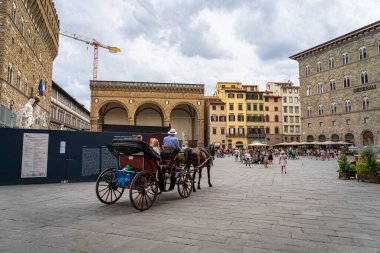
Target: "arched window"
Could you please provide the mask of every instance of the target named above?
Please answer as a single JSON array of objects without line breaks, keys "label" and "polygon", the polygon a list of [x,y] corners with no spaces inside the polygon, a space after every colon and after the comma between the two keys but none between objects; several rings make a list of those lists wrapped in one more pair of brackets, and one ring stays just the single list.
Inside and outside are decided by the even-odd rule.
[{"label": "arched window", "polygon": [[20,91],[22,87],[21,86],[21,74],[19,70],[17,73],[17,87]]},{"label": "arched window", "polygon": [[319,142],[323,142],[326,141],[326,136],[322,134],[321,136],[320,134],[318,138]]},{"label": "arched window", "polygon": [[347,52],[345,53],[343,53],[342,56],[342,64],[345,65],[349,63],[349,57]]},{"label": "arched window", "polygon": [[367,54],[366,49],[365,47],[361,47],[360,49],[359,47],[359,59],[362,60],[367,58]]},{"label": "arched window", "polygon": [[339,135],[335,134],[332,134],[331,137],[331,141],[337,142],[338,140],[339,142],[340,137],[339,139]]},{"label": "arched window", "polygon": [[17,15],[16,5],[17,4],[13,3],[12,14],[12,19],[15,24],[16,22],[16,13]]},{"label": "arched window", "polygon": [[24,37],[24,21],[23,17],[21,17],[21,21],[20,30],[21,33]]},{"label": "arched window", "polygon": [[314,137],[312,135],[308,135],[307,138],[307,142],[313,142],[314,141]]},{"label": "arched window", "polygon": [[323,116],[324,114],[324,106],[323,105],[319,105],[318,108],[318,112],[319,116]]},{"label": "arched window", "polygon": [[331,106],[331,112],[332,114],[336,114],[337,112],[337,104],[336,103],[332,103]]},{"label": "arched window", "polygon": [[343,79],[343,87],[346,88],[350,87],[350,83],[349,76],[344,76]]},{"label": "arched window", "polygon": [[279,134],[279,128],[277,127],[275,127],[275,134]]},{"label": "arched window", "polygon": [[328,60],[328,67],[329,69],[333,69],[334,67],[334,58],[332,57],[331,56]]},{"label": "arched window", "polygon": [[306,96],[310,96],[312,92],[311,91],[311,85],[308,85],[306,88]]},{"label": "arched window", "polygon": [[266,115],[265,117],[265,121],[268,122],[270,121],[270,119],[269,115]]},{"label": "arched window", "polygon": [[311,117],[312,109],[311,111],[311,106],[308,106],[307,109],[307,117]]},{"label": "arched window", "polygon": [[336,83],[334,79],[330,80],[330,90],[333,91],[331,90],[336,90]]},{"label": "arched window", "polygon": [[25,79],[24,90],[24,94],[27,95],[28,95],[28,81],[29,80]]},{"label": "arched window", "polygon": [[351,112],[351,108],[352,110],[351,105],[351,101],[350,100],[346,100],[345,103],[345,112],[347,113]]},{"label": "arched window", "polygon": [[354,135],[350,133],[347,133],[345,136],[345,141],[347,142],[354,143]]},{"label": "arched window", "polygon": [[[30,47],[31,45],[31,36],[30,29],[28,29],[27,34],[27,42]],[[41,53],[40,55],[40,61],[41,59]]]},{"label": "arched window", "polygon": [[268,127],[266,127],[266,134],[270,134],[270,128]]},{"label": "arched window", "polygon": [[13,67],[11,63],[8,65],[8,66],[7,82],[10,84],[12,84],[13,80]]},{"label": "arched window", "polygon": [[310,74],[310,65],[307,65],[305,68],[305,76],[309,76]]},{"label": "arched window", "polygon": [[279,116],[277,115],[275,115],[275,122],[278,122],[279,120]]},{"label": "arched window", "polygon": [[317,73],[321,72],[322,70],[322,65],[320,61],[319,60],[316,64],[316,69]]},{"label": "arched window", "polygon": [[369,98],[368,97],[364,97],[362,100],[362,109],[365,110],[369,110],[369,104],[370,106],[369,102]]},{"label": "arched window", "polygon": [[361,84],[365,84],[368,83],[368,76],[367,72],[363,71],[362,71],[360,75],[361,75]]},{"label": "arched window", "polygon": [[318,94],[322,94],[323,92],[323,87],[322,83],[318,83],[317,86],[317,92]]}]

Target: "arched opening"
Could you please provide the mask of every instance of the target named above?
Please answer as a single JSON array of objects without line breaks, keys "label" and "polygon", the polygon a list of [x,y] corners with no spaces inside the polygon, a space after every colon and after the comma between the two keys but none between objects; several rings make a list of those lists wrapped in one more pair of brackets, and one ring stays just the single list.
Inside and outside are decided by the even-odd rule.
[{"label": "arched opening", "polygon": [[354,135],[350,133],[347,133],[345,136],[345,141],[347,142],[354,143]]},{"label": "arched opening", "polygon": [[314,137],[312,135],[308,135],[307,138],[307,142],[313,142],[314,141]]},{"label": "arched opening", "polygon": [[138,107],[138,108],[135,113],[135,125],[144,126],[163,126],[163,122],[164,116],[163,118],[163,113],[160,107],[152,103],[147,103]]},{"label": "arched opening", "polygon": [[180,141],[180,146],[182,145],[183,141],[187,141],[189,147],[196,147],[198,143],[198,114],[196,110],[191,105],[185,104],[180,104],[175,106],[171,112],[170,117],[170,121],[172,126],[178,133],[177,137]]},{"label": "arched opening", "polygon": [[319,135],[318,140],[320,141],[318,142],[322,142],[326,141],[326,136],[324,135]]},{"label": "arched opening", "polygon": [[279,128],[277,127],[275,127],[275,134],[279,134]]},{"label": "arched opening", "polygon": [[265,121],[268,122],[270,121],[270,119],[269,115],[266,115],[265,117]]},{"label": "arched opening", "polygon": [[332,134],[331,137],[331,141],[336,142],[338,142],[340,138],[339,139],[339,135],[335,134]]},{"label": "arched opening", "polygon": [[374,136],[372,132],[370,131],[366,131],[364,132],[363,133],[363,146],[367,146],[375,144],[374,143]]},{"label": "arched opening", "polygon": [[237,141],[235,146],[238,148],[243,148],[243,142],[239,141]]},{"label": "arched opening", "polygon": [[128,113],[124,106],[120,103],[114,102],[109,102],[111,103],[104,104],[99,111],[99,120],[98,124],[102,126],[101,127],[102,131],[103,131],[107,130],[109,126],[114,125],[129,125],[128,117]]},{"label": "arched opening", "polygon": [[270,128],[268,127],[266,127],[266,134],[270,134]]}]

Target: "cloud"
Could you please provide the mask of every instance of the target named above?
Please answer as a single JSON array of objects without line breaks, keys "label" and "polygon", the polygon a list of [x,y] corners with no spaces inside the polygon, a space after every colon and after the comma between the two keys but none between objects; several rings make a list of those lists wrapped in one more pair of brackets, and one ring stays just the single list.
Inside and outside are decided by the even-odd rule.
[{"label": "cloud", "polygon": [[[211,95],[217,81],[236,81],[248,84],[258,84],[263,89],[267,81],[282,81],[291,80],[298,84],[298,63],[287,58],[292,55],[376,21],[380,4],[377,0],[350,1],[330,0],[301,1],[297,0],[280,1],[268,0],[227,0],[223,1],[213,0],[204,1],[198,0],[149,0],[145,1],[131,0],[113,0],[111,5],[109,1],[93,0],[55,0],[62,31],[67,31],[95,38],[106,45],[121,47],[122,53],[110,54],[107,50],[99,49],[99,80],[106,80],[200,83],[206,84],[206,94]],[[90,100],[89,81],[92,77],[93,48],[77,41],[60,37],[59,55],[54,63],[53,78],[56,82],[89,108]]]}]

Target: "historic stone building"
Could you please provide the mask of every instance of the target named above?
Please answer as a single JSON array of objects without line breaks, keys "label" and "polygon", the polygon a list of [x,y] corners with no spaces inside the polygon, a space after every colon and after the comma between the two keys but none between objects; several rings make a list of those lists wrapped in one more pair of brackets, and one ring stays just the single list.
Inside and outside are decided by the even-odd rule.
[{"label": "historic stone building", "polygon": [[91,97],[91,131],[106,131],[115,125],[134,126],[167,126],[170,124],[178,133],[177,137],[182,141],[187,140],[189,146],[204,146],[204,111],[204,84],[198,84],[165,83],[143,82],[96,81],[90,81]]},{"label": "historic stone building", "polygon": [[300,86],[295,86],[290,82],[267,82],[266,87],[267,91],[272,91],[274,95],[281,97],[282,101],[282,123],[283,141],[288,142],[301,141],[301,122],[300,99]]},{"label": "historic stone building", "polygon": [[221,148],[226,148],[226,110],[225,103],[220,99],[216,97],[205,97],[205,122],[206,124],[205,129],[206,145],[212,143],[219,143]]},{"label": "historic stone building", "polygon": [[51,109],[50,125],[50,129],[57,130],[90,130],[90,113],[87,109],[68,93],[57,84],[53,80],[52,84]]},{"label": "historic stone building", "polygon": [[276,95],[270,91],[266,91],[264,94],[265,118],[265,131],[266,143],[271,147],[279,143],[283,142],[282,109],[282,96]]},{"label": "historic stone building", "polygon": [[371,24],[289,57],[299,62],[299,72],[301,88],[301,106],[303,130],[307,141],[323,141],[327,140],[336,141],[341,140],[351,142],[358,146],[364,146],[370,144],[380,144],[380,21]]},{"label": "historic stone building", "polygon": [[[50,114],[50,100],[52,84],[52,71],[53,61],[56,57],[58,52],[59,26],[59,20],[52,0],[2,0],[0,3],[0,106],[4,114],[12,114],[17,117],[17,126],[19,126],[20,119],[19,114],[20,109],[24,106],[30,96],[34,96],[37,91],[40,78],[47,83],[46,92],[46,98],[41,101],[34,112],[44,116],[48,121]],[[41,125],[36,128],[44,126]]]},{"label": "historic stone building", "polygon": [[218,82],[216,86],[215,96],[221,99],[226,105],[226,110],[227,122],[226,127],[227,147],[231,148],[240,147],[245,147],[251,142],[256,141],[265,142],[265,132],[264,127],[265,123],[264,110],[264,101],[263,92],[260,92],[257,85],[242,85],[242,83],[236,82]]}]

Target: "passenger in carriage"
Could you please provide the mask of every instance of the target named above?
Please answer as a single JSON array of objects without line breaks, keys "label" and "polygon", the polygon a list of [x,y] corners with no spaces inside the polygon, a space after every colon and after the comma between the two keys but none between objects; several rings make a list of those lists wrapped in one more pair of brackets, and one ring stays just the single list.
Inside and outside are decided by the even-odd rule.
[{"label": "passenger in carriage", "polygon": [[154,138],[152,138],[151,141],[150,145],[155,152],[160,155],[161,155],[161,151],[158,139]]}]

